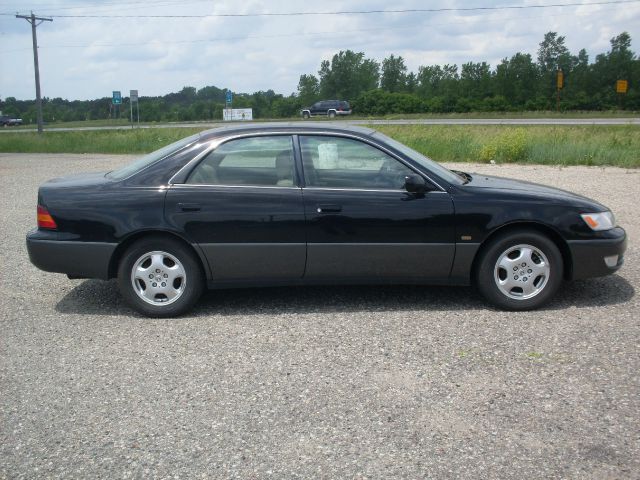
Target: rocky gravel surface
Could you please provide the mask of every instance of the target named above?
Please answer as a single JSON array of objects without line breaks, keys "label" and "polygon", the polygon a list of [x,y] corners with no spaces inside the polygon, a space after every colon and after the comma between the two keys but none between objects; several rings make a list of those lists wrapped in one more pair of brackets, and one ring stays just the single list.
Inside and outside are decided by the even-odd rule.
[{"label": "rocky gravel surface", "polygon": [[69,280],[63,275],[40,272],[27,261],[24,234],[34,226],[37,185],[49,178],[74,172],[113,169],[131,160],[127,156],[0,154],[0,243],[0,478],[328,478],[546,478],[615,479],[640,477],[640,311],[636,291],[640,286],[639,224],[640,171],[608,168],[495,165],[450,165],[463,170],[519,178],[561,187],[595,198],[611,207],[631,237],[624,267],[616,276],[566,284],[549,307],[536,312],[508,313],[489,308],[471,288],[366,287],[279,288],[208,292],[191,315],[171,320],[144,319],[124,305],[113,281]]}]

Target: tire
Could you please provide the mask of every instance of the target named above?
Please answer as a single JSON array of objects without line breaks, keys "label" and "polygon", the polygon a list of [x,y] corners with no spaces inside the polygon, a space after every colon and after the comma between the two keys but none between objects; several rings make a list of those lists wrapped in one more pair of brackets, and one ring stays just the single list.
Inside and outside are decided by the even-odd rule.
[{"label": "tire", "polygon": [[334,118],[336,117],[336,112],[334,111],[329,111],[328,113],[328,117],[333,119]]},{"label": "tire", "polygon": [[303,112],[302,117],[303,115],[303,119],[309,119],[310,117],[310,116],[309,112]]},{"label": "tire", "polygon": [[502,309],[514,311],[522,311],[536,309],[548,302],[558,290],[562,282],[564,265],[560,250],[550,238],[538,232],[527,230],[520,230],[506,233],[495,238],[481,251],[476,268],[475,284],[480,292],[489,302]]},{"label": "tire", "polygon": [[188,311],[196,304],[204,289],[204,277],[200,261],[187,246],[178,240],[164,237],[147,237],[136,242],[128,248],[121,259],[118,270],[118,285],[122,295],[129,305],[144,315],[152,317],[172,317],[180,315]]}]

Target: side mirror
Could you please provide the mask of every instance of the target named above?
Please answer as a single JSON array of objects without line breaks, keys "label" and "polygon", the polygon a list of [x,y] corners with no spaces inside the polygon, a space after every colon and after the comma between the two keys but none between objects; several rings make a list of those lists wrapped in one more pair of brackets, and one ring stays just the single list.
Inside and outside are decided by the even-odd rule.
[{"label": "side mirror", "polygon": [[409,175],[405,177],[405,182],[404,187],[408,193],[416,193],[418,194],[427,192],[429,189],[427,183],[424,178],[418,175]]}]

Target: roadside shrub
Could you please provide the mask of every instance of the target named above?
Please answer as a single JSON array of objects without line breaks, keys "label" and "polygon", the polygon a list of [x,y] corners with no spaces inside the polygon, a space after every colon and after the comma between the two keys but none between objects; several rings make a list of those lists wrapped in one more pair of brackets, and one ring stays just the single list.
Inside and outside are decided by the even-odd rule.
[{"label": "roadside shrub", "polygon": [[513,162],[526,161],[528,154],[528,148],[526,131],[522,128],[516,128],[516,129],[504,131],[481,146],[478,153],[479,160],[483,162],[488,162],[492,160],[506,162]]},{"label": "roadside shrub", "polygon": [[510,109],[510,105],[504,96],[498,95],[494,95],[496,96],[484,98],[480,104],[480,109],[483,111],[506,111]]},{"label": "roadside shrub", "polygon": [[377,89],[363,93],[352,103],[352,107],[357,114],[366,115],[383,115],[395,113],[418,113],[423,111],[422,102],[416,95],[403,93],[392,93]]}]

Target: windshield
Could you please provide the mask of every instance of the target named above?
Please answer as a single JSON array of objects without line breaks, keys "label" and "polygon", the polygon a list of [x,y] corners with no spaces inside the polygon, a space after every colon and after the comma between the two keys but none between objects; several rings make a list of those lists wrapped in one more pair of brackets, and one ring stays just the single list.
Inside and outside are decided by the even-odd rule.
[{"label": "windshield", "polygon": [[179,150],[185,146],[193,142],[199,138],[199,134],[196,134],[180,140],[148,154],[140,158],[120,169],[111,172],[107,174],[107,178],[118,180],[124,179],[138,172],[159,160]]},{"label": "windshield", "polygon": [[426,169],[434,173],[448,182],[455,185],[461,185],[465,183],[465,180],[455,173],[416,151],[405,145],[377,131],[373,136],[382,139],[389,145],[407,156]]}]

